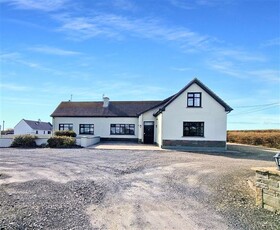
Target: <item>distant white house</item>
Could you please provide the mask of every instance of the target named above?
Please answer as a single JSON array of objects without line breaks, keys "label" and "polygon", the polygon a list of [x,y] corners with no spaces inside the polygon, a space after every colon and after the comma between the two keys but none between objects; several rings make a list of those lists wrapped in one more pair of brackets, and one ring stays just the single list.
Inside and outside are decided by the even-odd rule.
[{"label": "distant white house", "polygon": [[226,149],[227,114],[233,109],[228,105],[198,79],[194,79],[178,92],[162,101],[109,101],[109,97],[104,97],[104,102],[74,102],[70,101],[61,103],[52,114],[54,130],[74,130],[80,136],[99,136],[103,140],[115,140],[136,141],[147,144],[154,143],[163,148],[173,147],[196,148],[213,148]]},{"label": "distant white house", "polygon": [[14,135],[33,134],[33,135],[38,134],[42,135],[47,134],[51,134],[52,132],[52,124],[49,122],[43,122],[39,120],[37,121],[28,120],[22,119],[14,128]]}]

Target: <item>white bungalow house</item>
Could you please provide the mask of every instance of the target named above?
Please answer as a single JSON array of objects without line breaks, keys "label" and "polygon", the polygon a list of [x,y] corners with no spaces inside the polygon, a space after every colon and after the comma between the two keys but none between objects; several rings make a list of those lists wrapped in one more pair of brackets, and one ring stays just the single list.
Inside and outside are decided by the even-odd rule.
[{"label": "white bungalow house", "polygon": [[34,135],[39,134],[37,135],[51,134],[52,130],[52,124],[49,122],[43,122],[39,120],[37,121],[35,121],[23,119],[14,127],[14,135],[19,135],[30,134]]},{"label": "white bungalow house", "polygon": [[109,101],[109,97],[104,97],[104,102],[61,102],[52,114],[54,130],[73,130],[79,135],[100,136],[101,140],[114,140],[137,141],[141,143],[151,144],[154,143],[163,148],[184,148],[188,149],[205,148],[226,149],[227,114],[233,109],[228,105],[200,81],[195,78],[180,91],[164,100],[160,101]]}]

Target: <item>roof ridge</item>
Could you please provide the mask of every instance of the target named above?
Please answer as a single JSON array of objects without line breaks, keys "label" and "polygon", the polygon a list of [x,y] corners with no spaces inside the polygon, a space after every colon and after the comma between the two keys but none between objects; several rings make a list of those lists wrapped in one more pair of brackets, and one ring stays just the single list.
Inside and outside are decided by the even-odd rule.
[{"label": "roof ridge", "polygon": [[[60,103],[103,103],[103,101],[63,101]],[[131,101],[114,101],[110,100],[110,102],[123,102],[127,103],[131,102],[135,103],[136,102],[160,102],[163,100],[147,100]]]}]

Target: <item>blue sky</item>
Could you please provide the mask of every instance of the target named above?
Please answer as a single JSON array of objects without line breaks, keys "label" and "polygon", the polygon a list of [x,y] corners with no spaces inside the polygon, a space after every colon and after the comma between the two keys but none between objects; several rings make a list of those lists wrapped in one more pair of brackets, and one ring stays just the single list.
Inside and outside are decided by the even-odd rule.
[{"label": "blue sky", "polygon": [[234,109],[228,116],[228,129],[257,129],[280,128],[280,0],[111,0],[86,0],[82,1],[60,0],[0,0],[1,8],[0,16],[1,24],[1,70],[1,108],[0,121],[5,120],[5,128],[14,127],[22,118],[46,121],[51,121],[50,115],[61,101],[69,100],[72,93],[73,101],[100,101],[104,93],[112,100],[154,100],[163,99],[177,92],[196,76]]}]

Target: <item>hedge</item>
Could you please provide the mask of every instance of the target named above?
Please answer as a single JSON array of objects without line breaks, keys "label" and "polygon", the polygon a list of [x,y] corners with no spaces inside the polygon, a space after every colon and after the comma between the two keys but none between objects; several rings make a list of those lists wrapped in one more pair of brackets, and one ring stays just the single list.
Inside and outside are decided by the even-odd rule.
[{"label": "hedge", "polygon": [[37,147],[35,140],[38,137],[31,135],[17,135],[19,136],[15,136],[13,141],[11,145],[11,147],[15,147],[30,148]]},{"label": "hedge", "polygon": [[254,145],[260,145],[272,148],[276,148],[280,149],[280,130],[272,130],[274,131],[269,130],[266,132],[263,130],[257,130],[255,131],[228,131],[227,136],[227,141],[229,142],[245,144]]},{"label": "hedge", "polygon": [[60,130],[62,131],[55,131],[55,136],[65,136],[72,137],[76,137],[76,133],[74,131],[70,130],[64,130],[66,131]]},{"label": "hedge", "polygon": [[76,147],[76,143],[75,138],[67,136],[55,136],[50,138],[49,138],[47,142],[48,142],[48,146],[51,148],[67,148]]}]

